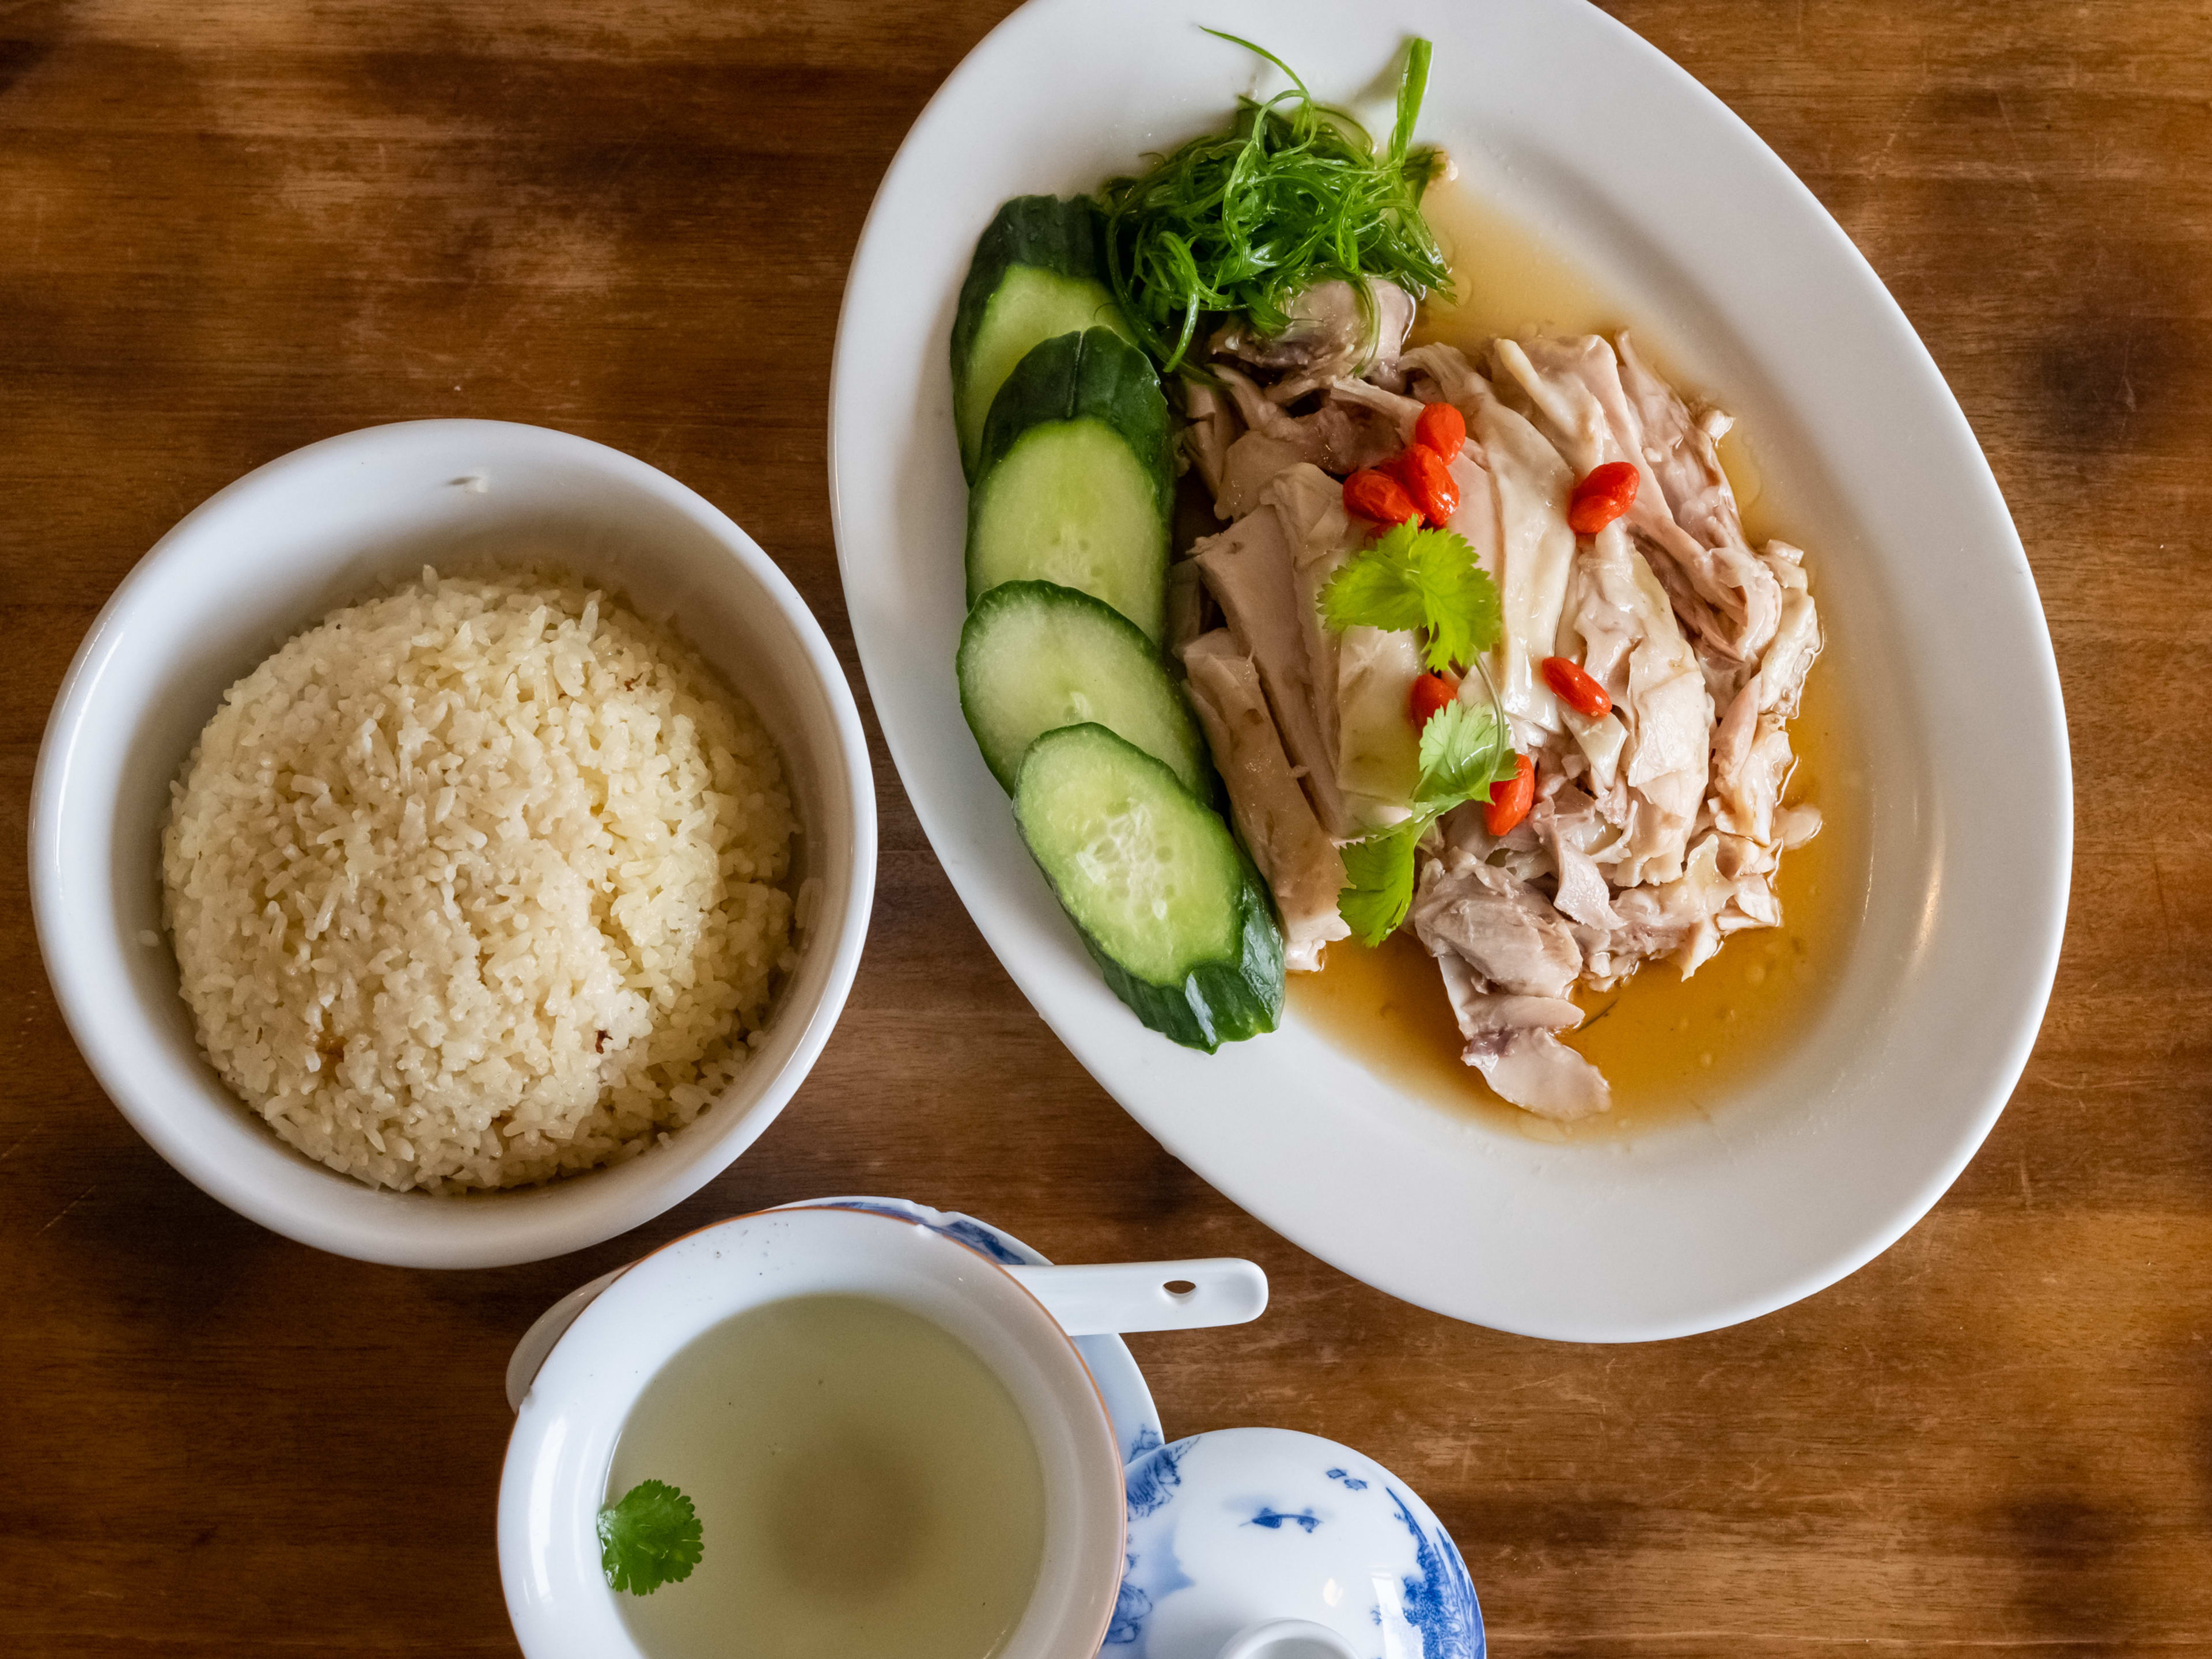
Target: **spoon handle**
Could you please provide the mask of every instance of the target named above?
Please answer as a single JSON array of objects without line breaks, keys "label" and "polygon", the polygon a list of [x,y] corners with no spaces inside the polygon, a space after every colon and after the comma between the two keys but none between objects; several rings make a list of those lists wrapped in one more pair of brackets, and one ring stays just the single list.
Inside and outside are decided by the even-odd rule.
[{"label": "spoon handle", "polygon": [[1257,1264],[1235,1257],[1170,1261],[1042,1267],[1013,1266],[1003,1269],[1033,1293],[1071,1336],[1210,1328],[1249,1322],[1264,1312],[1269,1294],[1266,1276]]}]

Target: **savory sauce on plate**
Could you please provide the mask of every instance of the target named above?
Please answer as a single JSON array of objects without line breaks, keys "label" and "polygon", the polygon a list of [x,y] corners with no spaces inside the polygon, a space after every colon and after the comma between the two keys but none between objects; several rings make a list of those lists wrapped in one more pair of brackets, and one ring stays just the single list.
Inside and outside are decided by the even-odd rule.
[{"label": "savory sauce on plate", "polygon": [[[1589,1012],[1582,1028],[1561,1038],[1599,1066],[1613,1087],[1613,1110],[1574,1124],[1556,1123],[1506,1104],[1460,1058],[1462,1043],[1436,964],[1408,929],[1371,951],[1346,941],[1330,945],[1322,973],[1290,975],[1289,1000],[1298,1018],[1410,1092],[1512,1132],[1553,1141],[1612,1139],[1708,1112],[1766,1068],[1816,1017],[1852,939],[1867,888],[1866,777],[1862,749],[1833,680],[1837,665],[1826,655],[1811,671],[1790,734],[1798,759],[1785,798],[1819,805],[1824,827],[1813,842],[1783,855],[1776,885],[1784,925],[1736,933],[1688,981],[1659,961],[1607,992],[1577,989],[1574,999]],[[1459,292],[1455,304],[1425,309],[1415,337],[1456,343],[1474,356],[1495,335],[1541,330],[1611,332],[1625,318],[1559,255],[1501,212],[1461,188],[1432,188],[1425,210],[1451,260]],[[1737,428],[1721,448],[1753,545],[1778,534],[1794,541]],[[1817,534],[1806,562],[1816,599],[1825,575]]]}]

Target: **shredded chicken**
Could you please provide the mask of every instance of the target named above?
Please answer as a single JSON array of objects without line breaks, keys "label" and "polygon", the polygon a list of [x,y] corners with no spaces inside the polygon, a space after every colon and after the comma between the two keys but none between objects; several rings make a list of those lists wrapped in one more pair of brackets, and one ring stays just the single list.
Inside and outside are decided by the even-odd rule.
[{"label": "shredded chicken", "polygon": [[1408,921],[1432,956],[1456,955],[1481,978],[1501,990],[1533,997],[1564,998],[1583,969],[1583,953],[1568,925],[1548,902],[1521,879],[1461,849],[1449,848],[1426,861]]},{"label": "shredded chicken", "polygon": [[[1626,522],[1658,571],[1686,629],[1739,672],[1754,663],[1773,634],[1781,605],[1778,583],[1744,543],[1732,495],[1720,471],[1712,437],[1692,421],[1680,398],[1647,374],[1639,377],[1664,395],[1632,406],[1615,353],[1601,336],[1493,342],[1492,356],[1578,477],[1605,462],[1624,460],[1637,465],[1641,483]],[[1693,522],[1713,539],[1701,540],[1674,508],[1682,498]],[[1637,408],[1649,409],[1661,423],[1648,429]],[[1708,469],[1711,476],[1692,489],[1688,475]],[[1716,506],[1715,496],[1726,500],[1725,514]]]},{"label": "shredded chicken", "polygon": [[1414,303],[1406,292],[1389,282],[1370,278],[1365,296],[1342,279],[1316,283],[1301,291],[1288,305],[1289,326],[1276,336],[1262,336],[1240,323],[1231,323],[1218,331],[1211,343],[1214,357],[1236,360],[1259,369],[1283,372],[1287,398],[1314,386],[1376,372],[1387,375],[1395,367],[1414,316]]},{"label": "shredded chicken", "polygon": [[[1802,551],[1779,541],[1753,550],[1717,450],[1730,417],[1684,399],[1621,335],[1495,340],[1484,371],[1448,344],[1403,349],[1412,303],[1384,283],[1369,297],[1339,282],[1301,295],[1290,331],[1270,340],[1227,328],[1184,392],[1186,450],[1229,528],[1194,548],[1190,578],[1170,574],[1171,635],[1243,835],[1283,912],[1291,968],[1310,971],[1348,930],[1336,912],[1346,843],[1404,819],[1418,775],[1418,738],[1404,711],[1423,662],[1413,633],[1323,625],[1320,592],[1371,529],[1343,510],[1341,477],[1401,451],[1425,402],[1449,401],[1465,416],[1468,441],[1449,466],[1461,498],[1450,524],[1498,586],[1504,635],[1462,696],[1487,678],[1536,777],[1534,808],[1503,838],[1490,836],[1474,804],[1449,813],[1424,841],[1409,926],[1437,963],[1473,1066],[1515,1105],[1563,1121],[1607,1109],[1610,1092],[1597,1068],[1559,1040],[1582,1021],[1574,990],[1605,988],[1662,958],[1687,977],[1738,930],[1780,925],[1774,882],[1781,855],[1819,831],[1818,809],[1786,799],[1794,759],[1788,728],[1823,637]],[[1634,465],[1640,485],[1629,513],[1595,535],[1577,537],[1565,520],[1574,482],[1608,460]],[[1540,665],[1553,655],[1576,661],[1611,697],[1610,712],[1587,719],[1553,694]]]},{"label": "shredded chicken", "polygon": [[1339,895],[1346,879],[1341,855],[1316,818],[1284,750],[1252,659],[1240,652],[1228,629],[1217,629],[1194,641],[1182,651],[1190,700],[1227,785],[1237,829],[1278,901],[1285,937],[1285,965],[1301,972],[1318,969],[1324,946],[1350,933],[1338,911]]},{"label": "shredded chicken", "polygon": [[[1302,461],[1340,476],[1399,453],[1410,442],[1420,404],[1358,381],[1336,381],[1314,391],[1304,412],[1294,412],[1234,368],[1218,364],[1221,391],[1193,384],[1186,394],[1186,405],[1202,401],[1209,407],[1209,426],[1200,461],[1201,476],[1214,494],[1217,515],[1231,522],[1254,509],[1267,483]],[[1215,444],[1220,444],[1218,461],[1212,459]]]},{"label": "shredded chicken", "polygon": [[1461,1032],[1468,1042],[1462,1058],[1478,1069],[1498,1096],[1538,1115],[1570,1121],[1610,1109],[1610,1092],[1601,1073],[1588,1060],[1559,1042],[1555,1033],[1580,1024],[1583,1012],[1571,1000],[1485,992],[1474,973],[1458,957],[1440,957],[1439,967]]}]

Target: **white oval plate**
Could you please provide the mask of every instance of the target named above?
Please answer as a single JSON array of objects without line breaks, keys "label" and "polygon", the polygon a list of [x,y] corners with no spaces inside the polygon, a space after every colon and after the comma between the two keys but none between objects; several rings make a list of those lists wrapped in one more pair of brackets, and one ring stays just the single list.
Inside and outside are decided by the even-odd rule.
[{"label": "white oval plate", "polygon": [[[2069,763],[2056,668],[2030,571],[1988,465],[1926,349],[1849,240],[1775,155],[1708,92],[1630,32],[1575,0],[1346,6],[1323,0],[1032,0],[976,47],[917,120],[879,189],[848,283],[833,376],[832,483],[842,578],[860,655],[892,756],[930,840],[989,944],[1051,1026],[1098,1080],[1176,1156],[1291,1240],[1385,1291],[1464,1320],[1558,1340],[1632,1340],[1683,1335],[1759,1316],[1826,1286],[1872,1259],[1928,1211],[1981,1143],[2024,1066],[2048,994],[2063,925],[2071,840]],[[978,234],[1006,197],[1079,191],[1223,119],[1236,94],[1258,85],[1250,57],[1199,32],[1200,22],[1261,40],[1340,100],[1386,92],[1407,33],[1436,41],[1421,137],[1449,149],[1482,194],[1537,228],[1635,315],[1661,319],[1668,358],[1742,418],[1810,547],[1838,684],[1873,744],[1870,897],[1842,981],[1788,1056],[1710,1121],[1608,1145],[1543,1146],[1413,1100],[1298,1024],[1207,1058],[1144,1031],[1104,987],[1031,863],[959,714],[951,665],[963,608],[964,492],[951,432],[947,343],[957,291]]]}]

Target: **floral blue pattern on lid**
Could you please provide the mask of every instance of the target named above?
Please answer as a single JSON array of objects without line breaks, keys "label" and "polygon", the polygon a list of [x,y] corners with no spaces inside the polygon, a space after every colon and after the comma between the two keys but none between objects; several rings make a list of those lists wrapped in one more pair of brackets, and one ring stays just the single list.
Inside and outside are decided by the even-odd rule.
[{"label": "floral blue pattern on lid", "polygon": [[1218,1431],[1175,1443],[1133,1462],[1128,1469],[1127,1569],[1101,1659],[1212,1659],[1237,1632],[1271,1619],[1302,1619],[1337,1632],[1362,1659],[1484,1659],[1486,1645],[1478,1597],[1458,1551],[1437,1518],[1403,1481],[1362,1455],[1323,1439],[1288,1431],[1254,1428]]}]

